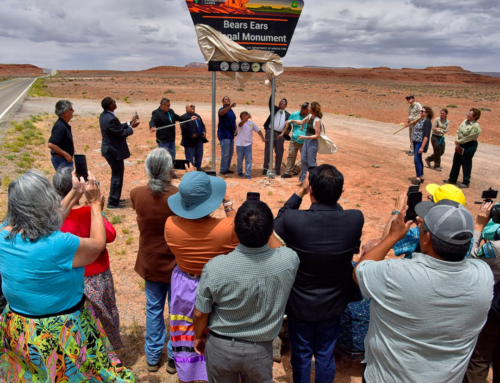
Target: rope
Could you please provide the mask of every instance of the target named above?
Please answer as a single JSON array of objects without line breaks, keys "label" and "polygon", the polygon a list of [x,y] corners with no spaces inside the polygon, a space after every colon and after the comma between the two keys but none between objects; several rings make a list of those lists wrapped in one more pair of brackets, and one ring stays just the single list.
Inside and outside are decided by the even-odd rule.
[{"label": "rope", "polygon": [[[156,128],[156,131],[171,127],[175,127],[176,124],[175,123],[173,124],[161,127]],[[179,122],[179,124],[181,124],[192,121],[191,118],[190,120],[186,120],[186,121]]]}]

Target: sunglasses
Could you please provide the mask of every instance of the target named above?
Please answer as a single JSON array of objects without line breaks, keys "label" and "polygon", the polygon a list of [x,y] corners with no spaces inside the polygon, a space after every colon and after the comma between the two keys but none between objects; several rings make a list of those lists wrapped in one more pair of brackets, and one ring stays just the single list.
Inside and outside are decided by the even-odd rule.
[{"label": "sunglasses", "polygon": [[191,108],[195,108],[195,105],[190,105]]}]

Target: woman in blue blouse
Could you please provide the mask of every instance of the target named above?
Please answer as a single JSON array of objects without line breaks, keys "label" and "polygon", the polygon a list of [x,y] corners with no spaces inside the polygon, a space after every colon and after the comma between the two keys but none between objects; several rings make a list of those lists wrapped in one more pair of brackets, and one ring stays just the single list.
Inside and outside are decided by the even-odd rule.
[{"label": "woman in blue blouse", "polygon": [[[83,294],[84,286],[84,266],[93,262],[105,247],[106,237],[102,215],[99,184],[90,172],[88,182],[79,181],[73,172],[73,188],[62,202],[46,177],[37,171],[30,170],[9,184],[7,213],[0,230],[0,272],[2,276],[2,288],[8,303],[0,318],[0,376],[8,376],[8,382],[77,382],[88,381],[117,382],[135,382],[134,378],[130,371],[121,366],[97,317]],[[84,192],[91,208],[91,238],[82,238],[58,231],[64,218]]]}]

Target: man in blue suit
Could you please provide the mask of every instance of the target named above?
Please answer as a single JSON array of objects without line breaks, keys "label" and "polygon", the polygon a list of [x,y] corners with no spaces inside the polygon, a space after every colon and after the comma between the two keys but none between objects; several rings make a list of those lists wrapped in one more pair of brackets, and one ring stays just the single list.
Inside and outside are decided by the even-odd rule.
[{"label": "man in blue suit", "polygon": [[133,129],[139,125],[139,118],[137,114],[134,115],[131,121],[124,123],[120,123],[114,112],[117,108],[116,101],[109,97],[107,97],[102,100],[101,104],[103,111],[99,118],[102,140],[101,153],[110,166],[112,172],[110,190],[107,207],[109,209],[116,209],[123,208],[122,200],[120,199],[123,185],[124,169],[124,160],[130,157],[130,153],[127,143],[126,138],[133,134]]}]

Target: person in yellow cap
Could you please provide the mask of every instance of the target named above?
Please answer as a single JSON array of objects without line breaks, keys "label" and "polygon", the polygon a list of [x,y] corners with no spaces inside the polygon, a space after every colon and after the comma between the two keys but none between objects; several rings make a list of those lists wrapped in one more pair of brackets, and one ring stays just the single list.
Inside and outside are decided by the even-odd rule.
[{"label": "person in yellow cap", "polygon": [[[455,185],[447,184],[440,186],[436,184],[429,184],[425,187],[429,194],[428,199],[435,203],[445,199],[454,201],[464,206],[466,205],[466,198],[462,191],[457,187]],[[417,226],[410,228],[405,237],[399,241],[393,246],[393,250],[396,256],[404,255],[407,258],[411,259],[412,253],[420,251],[419,246],[419,236],[420,234],[419,229]],[[401,213],[397,210],[394,210],[389,221],[386,226],[382,240],[386,236],[389,231],[392,221]]]}]

